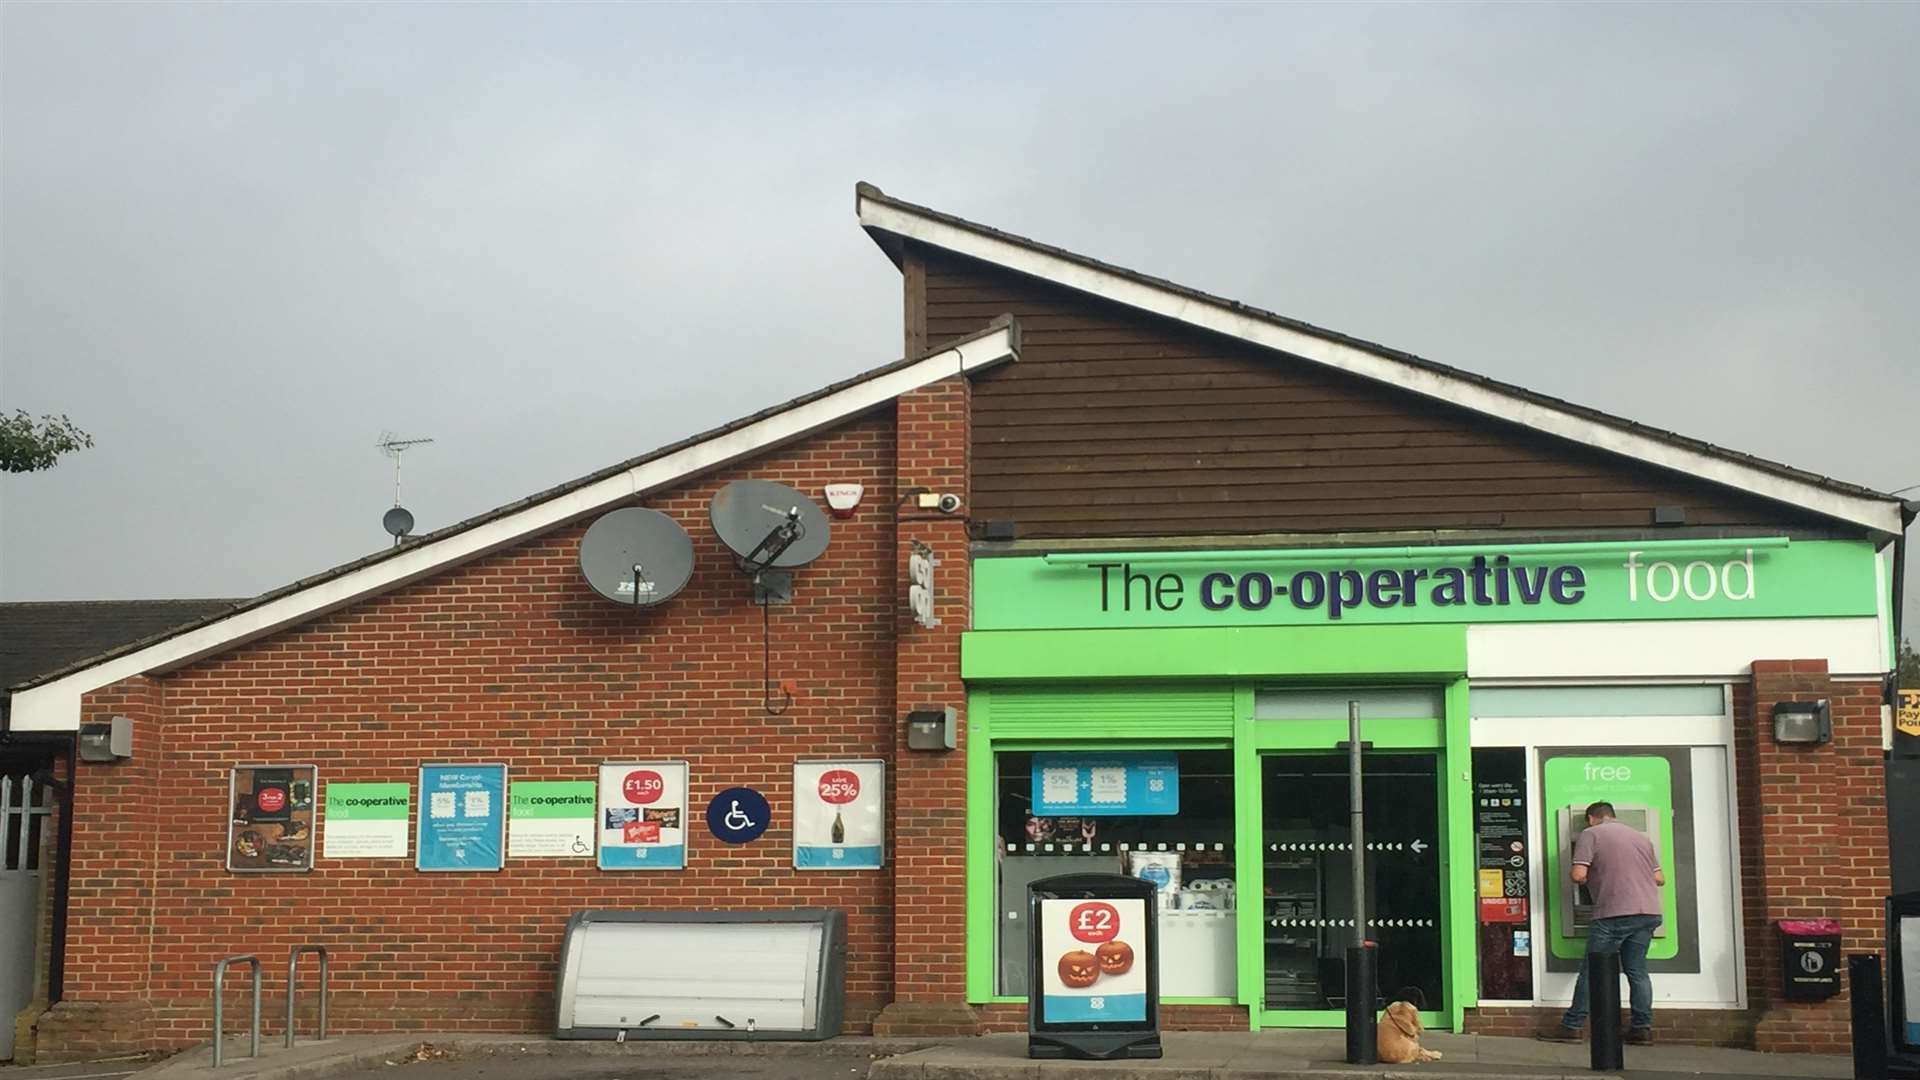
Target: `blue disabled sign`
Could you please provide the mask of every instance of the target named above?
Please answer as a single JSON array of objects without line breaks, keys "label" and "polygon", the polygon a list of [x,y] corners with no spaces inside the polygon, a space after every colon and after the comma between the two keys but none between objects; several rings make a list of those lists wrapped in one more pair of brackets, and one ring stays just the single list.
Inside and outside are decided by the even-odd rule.
[{"label": "blue disabled sign", "polygon": [[706,811],[706,819],[712,834],[721,841],[732,844],[748,843],[758,838],[765,832],[770,820],[770,806],[765,797],[751,788],[735,787],[721,791],[709,804]]}]

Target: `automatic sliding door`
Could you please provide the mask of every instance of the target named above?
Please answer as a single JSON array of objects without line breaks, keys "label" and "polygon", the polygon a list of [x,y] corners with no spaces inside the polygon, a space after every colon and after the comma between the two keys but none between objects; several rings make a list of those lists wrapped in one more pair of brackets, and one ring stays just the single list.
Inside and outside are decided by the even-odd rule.
[{"label": "automatic sliding door", "polygon": [[[1344,952],[1354,942],[1348,761],[1344,753],[1272,754],[1263,757],[1265,1007],[1269,1010],[1325,1010],[1345,1007]],[[1440,827],[1437,756],[1429,753],[1369,753],[1363,762],[1368,938],[1379,943],[1379,989],[1386,1001],[1418,991],[1424,1010],[1444,1009],[1439,861],[1436,853]]]}]

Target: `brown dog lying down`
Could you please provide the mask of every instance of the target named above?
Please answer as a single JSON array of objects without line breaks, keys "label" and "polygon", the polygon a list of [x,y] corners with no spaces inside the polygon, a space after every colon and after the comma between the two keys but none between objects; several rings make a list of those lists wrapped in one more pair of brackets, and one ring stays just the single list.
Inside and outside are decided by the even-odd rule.
[{"label": "brown dog lying down", "polygon": [[1387,1006],[1377,1026],[1377,1054],[1380,1064],[1407,1064],[1436,1060],[1442,1057],[1441,1052],[1423,1049],[1419,1043],[1423,1030],[1416,1005],[1400,999]]}]

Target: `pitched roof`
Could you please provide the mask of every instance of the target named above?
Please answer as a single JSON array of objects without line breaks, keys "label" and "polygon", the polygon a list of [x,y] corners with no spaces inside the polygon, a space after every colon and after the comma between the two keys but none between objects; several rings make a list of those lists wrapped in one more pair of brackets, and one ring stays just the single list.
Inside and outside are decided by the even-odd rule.
[{"label": "pitched roof", "polygon": [[957,374],[964,375],[1018,358],[1019,328],[1004,315],[976,334],[891,363],[428,534],[406,545],[381,551],[300,580],[145,641],[108,650],[59,669],[32,676],[13,688],[10,726],[21,731],[75,730],[83,694],[133,675],[170,670],[475,559],[593,513],[681,483],[690,478],[792,442],[884,406],[902,394]]},{"label": "pitched roof", "polygon": [[862,225],[896,262],[906,241],[928,245],[1112,301],[1541,431],[1891,535],[1901,534],[1911,517],[1900,498],[1656,428],[1121,267],[890,196],[869,183],[856,185],[856,213]]},{"label": "pitched roof", "polygon": [[116,648],[152,639],[232,608],[243,601],[232,599],[166,599],[160,600],[18,602],[0,603],[0,691]]}]

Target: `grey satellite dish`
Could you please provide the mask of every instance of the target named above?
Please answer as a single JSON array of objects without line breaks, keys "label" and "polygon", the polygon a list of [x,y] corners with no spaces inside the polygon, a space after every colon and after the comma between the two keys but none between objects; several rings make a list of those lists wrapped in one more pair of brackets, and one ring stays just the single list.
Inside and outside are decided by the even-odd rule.
[{"label": "grey satellite dish", "polygon": [[595,521],[581,538],[579,558],[582,573],[594,590],[609,600],[639,608],[661,603],[678,593],[690,581],[694,559],[692,541],[684,529],[672,517],[653,509],[633,507],[611,511]]},{"label": "grey satellite dish", "polygon": [[827,548],[831,532],[827,516],[808,496],[793,488],[769,481],[748,479],[728,483],[710,501],[710,518],[718,538],[735,554],[743,570],[754,572],[769,568],[795,568],[817,559]]},{"label": "grey satellite dish", "polygon": [[383,514],[383,528],[397,541],[409,534],[413,529],[415,522],[413,515],[403,507],[396,505]]}]

